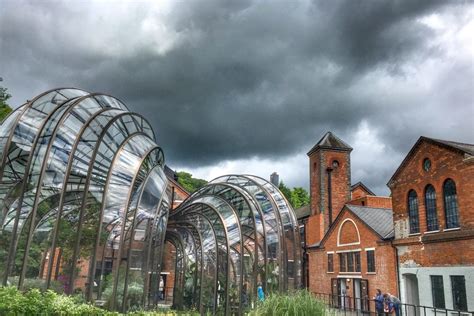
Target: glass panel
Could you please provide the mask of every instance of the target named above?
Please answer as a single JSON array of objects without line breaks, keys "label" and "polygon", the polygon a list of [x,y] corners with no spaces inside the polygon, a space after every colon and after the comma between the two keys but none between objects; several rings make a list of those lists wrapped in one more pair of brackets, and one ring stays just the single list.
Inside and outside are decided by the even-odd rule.
[{"label": "glass panel", "polygon": [[412,233],[419,233],[419,228],[418,201],[416,192],[412,189],[409,193],[408,198],[409,220],[410,229],[409,232]]},{"label": "glass panel", "polygon": [[444,294],[443,277],[441,276],[432,276],[434,275],[430,276],[431,280],[431,285],[433,302],[433,306],[437,308],[445,308],[445,299]]},{"label": "glass panel", "polygon": [[466,285],[465,284],[465,276],[461,275],[462,276],[451,276],[452,291],[453,299],[453,308],[456,310],[465,311],[469,310],[467,308]]},{"label": "glass panel", "polygon": [[443,190],[444,196],[445,213],[446,219],[446,228],[455,228],[459,227],[459,214],[457,198],[456,187],[454,181],[448,178],[444,184]]},{"label": "glass panel", "polygon": [[426,187],[425,194],[425,206],[426,210],[427,228],[428,231],[434,231],[439,229],[438,224],[437,216],[436,201],[436,193],[434,188],[431,184]]}]

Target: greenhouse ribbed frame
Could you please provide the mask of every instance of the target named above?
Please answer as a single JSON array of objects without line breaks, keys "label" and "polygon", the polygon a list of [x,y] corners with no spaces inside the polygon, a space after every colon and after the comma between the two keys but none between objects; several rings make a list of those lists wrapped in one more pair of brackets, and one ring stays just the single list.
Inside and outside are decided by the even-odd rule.
[{"label": "greenhouse ribbed frame", "polygon": [[49,289],[66,294],[77,295],[111,310],[127,311],[131,308],[151,308],[159,303],[158,291],[165,243],[169,242],[176,248],[173,304],[176,309],[194,308],[203,313],[240,314],[256,302],[258,285],[267,293],[299,288],[301,277],[301,251],[297,221],[289,204],[274,185],[258,177],[247,175],[230,175],[217,178],[193,194],[176,209],[172,209],[172,192],[164,170],[164,155],[148,122],[139,114],[131,113],[121,101],[111,96],[70,88],[49,90],[19,107],[4,120],[0,127],[0,279],[2,285],[14,285],[21,289],[34,288]]}]

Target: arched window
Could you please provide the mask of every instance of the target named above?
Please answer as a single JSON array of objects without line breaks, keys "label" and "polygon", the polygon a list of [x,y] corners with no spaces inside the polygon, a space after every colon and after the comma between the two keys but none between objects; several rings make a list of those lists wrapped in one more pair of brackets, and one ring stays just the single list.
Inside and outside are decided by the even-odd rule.
[{"label": "arched window", "polygon": [[437,217],[436,198],[436,193],[434,187],[430,184],[426,186],[425,193],[425,203],[426,213],[427,227],[427,231],[434,231],[439,229]]},{"label": "arched window", "polygon": [[409,225],[410,233],[419,233],[419,220],[418,205],[418,201],[416,192],[414,190],[410,190],[409,194],[408,195],[408,199],[409,221]]},{"label": "arched window", "polygon": [[455,182],[451,179],[447,179],[444,183],[443,188],[444,200],[444,204],[446,224],[446,228],[455,228],[459,227],[459,212],[457,198],[456,187]]}]

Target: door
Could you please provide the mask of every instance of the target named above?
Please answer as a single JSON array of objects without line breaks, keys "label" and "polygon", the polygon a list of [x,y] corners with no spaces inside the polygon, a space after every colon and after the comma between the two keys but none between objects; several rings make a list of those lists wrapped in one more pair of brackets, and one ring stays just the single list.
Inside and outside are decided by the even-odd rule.
[{"label": "door", "polygon": [[349,296],[348,298],[349,293],[347,293],[346,280],[347,279],[338,279],[339,286],[340,292],[339,291],[340,299],[340,307],[344,309],[349,307],[348,305]]},{"label": "door", "polygon": [[361,301],[361,280],[359,279],[353,279],[353,283],[354,301],[354,308],[358,311],[360,311],[362,306]]},{"label": "door", "polygon": [[361,307],[362,311],[364,311],[368,312],[369,310],[369,293],[368,280],[364,279],[361,279],[360,281],[361,295],[360,293],[361,301]]},{"label": "door", "polygon": [[418,282],[417,278],[415,274],[404,274],[403,276],[405,283],[405,290],[406,310],[407,316],[413,316],[420,315],[418,307],[419,303],[419,299]]},{"label": "door", "polygon": [[340,284],[336,278],[334,278],[330,280],[332,285],[331,288],[331,306],[335,307],[339,307],[339,302]]}]

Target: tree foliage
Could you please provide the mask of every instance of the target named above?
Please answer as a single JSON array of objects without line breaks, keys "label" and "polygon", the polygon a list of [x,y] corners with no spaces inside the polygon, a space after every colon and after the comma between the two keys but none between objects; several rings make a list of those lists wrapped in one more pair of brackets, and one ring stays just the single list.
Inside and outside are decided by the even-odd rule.
[{"label": "tree foliage", "polygon": [[308,192],[303,188],[301,187],[296,187],[292,189],[288,188],[283,182],[284,181],[280,181],[279,188],[280,190],[289,202],[294,209],[299,208],[303,206],[308,205],[310,201]]},{"label": "tree foliage", "polygon": [[195,178],[192,177],[192,174],[182,171],[178,172],[177,171],[178,178],[178,182],[184,189],[190,193],[192,193],[199,189],[208,183],[206,180]]},{"label": "tree foliage", "polygon": [[[12,110],[8,104],[7,105],[7,100],[11,98],[11,95],[7,92],[7,88],[0,86],[0,122],[4,121],[3,120]],[[1,77],[0,80],[1,82]]]}]

